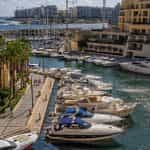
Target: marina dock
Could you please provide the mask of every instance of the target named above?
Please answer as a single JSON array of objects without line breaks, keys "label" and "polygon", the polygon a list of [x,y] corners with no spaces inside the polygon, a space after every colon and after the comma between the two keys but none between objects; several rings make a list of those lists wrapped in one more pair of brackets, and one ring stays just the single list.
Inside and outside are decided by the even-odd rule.
[{"label": "marina dock", "polygon": [[42,128],[43,123],[45,116],[45,115],[49,101],[49,98],[51,95],[54,83],[54,79],[50,78],[46,78],[45,80],[45,84],[43,86],[41,91],[41,95],[38,99],[36,105],[34,106],[32,114],[28,122],[27,127],[27,128],[31,130],[30,131],[38,133],[40,133],[40,132]]}]

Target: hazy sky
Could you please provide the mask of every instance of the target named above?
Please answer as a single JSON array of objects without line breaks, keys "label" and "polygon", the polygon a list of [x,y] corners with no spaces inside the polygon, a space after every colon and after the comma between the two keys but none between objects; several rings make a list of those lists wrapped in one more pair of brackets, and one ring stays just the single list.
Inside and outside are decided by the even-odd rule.
[{"label": "hazy sky", "polygon": [[[58,6],[58,8],[64,8],[65,4],[65,0],[0,0],[0,16],[13,16],[14,12],[15,9],[18,8],[27,8],[43,5],[53,5],[53,4]],[[70,2],[72,1],[76,2],[77,5],[85,5],[96,6],[100,6],[102,4],[102,0],[69,0]],[[107,0],[107,6],[113,6],[118,2],[120,2],[120,0]],[[70,3],[70,6],[75,5],[75,4]]]}]

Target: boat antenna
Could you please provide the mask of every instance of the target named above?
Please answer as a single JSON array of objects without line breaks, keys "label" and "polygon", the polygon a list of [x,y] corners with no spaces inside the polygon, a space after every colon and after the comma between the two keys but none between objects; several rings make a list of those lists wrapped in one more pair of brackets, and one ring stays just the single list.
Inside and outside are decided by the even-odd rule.
[{"label": "boat antenna", "polygon": [[68,50],[68,12],[69,6],[69,2],[70,1],[66,0],[66,7],[65,14],[66,20],[65,18],[66,22],[65,20],[66,30],[65,43],[65,50]]}]

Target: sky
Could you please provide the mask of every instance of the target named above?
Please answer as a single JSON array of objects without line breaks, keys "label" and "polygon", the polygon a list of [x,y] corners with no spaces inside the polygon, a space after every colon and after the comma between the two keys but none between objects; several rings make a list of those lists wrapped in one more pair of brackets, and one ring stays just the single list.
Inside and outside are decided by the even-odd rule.
[{"label": "sky", "polygon": [[[0,16],[13,16],[14,14],[15,9],[18,8],[28,8],[35,7],[43,5],[57,5],[59,9],[63,9],[65,6],[65,0],[0,0]],[[102,0],[68,0],[70,1],[70,6],[80,5],[85,6],[101,6],[102,4]],[[107,0],[107,6],[112,6],[116,5],[116,3],[120,2],[120,0]],[[76,3],[72,3],[72,1],[73,1]]]}]

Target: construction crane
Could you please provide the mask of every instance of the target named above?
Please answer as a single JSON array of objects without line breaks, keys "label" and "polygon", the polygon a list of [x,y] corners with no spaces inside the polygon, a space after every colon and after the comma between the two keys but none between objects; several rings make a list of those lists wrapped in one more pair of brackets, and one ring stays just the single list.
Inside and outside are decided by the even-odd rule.
[{"label": "construction crane", "polygon": [[102,0],[102,9],[103,7],[102,11],[103,10],[102,16],[103,26],[103,30],[105,27],[106,15],[106,0]]}]

